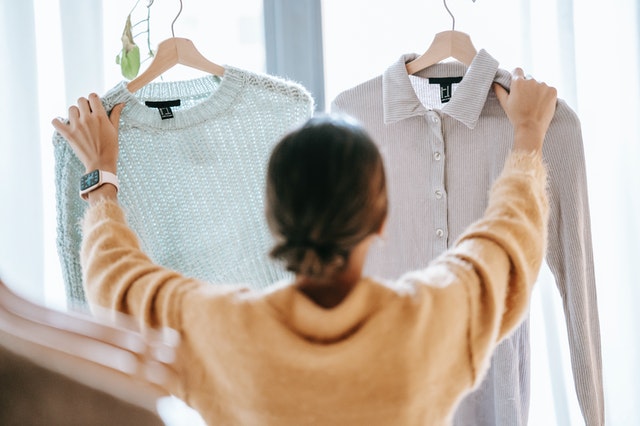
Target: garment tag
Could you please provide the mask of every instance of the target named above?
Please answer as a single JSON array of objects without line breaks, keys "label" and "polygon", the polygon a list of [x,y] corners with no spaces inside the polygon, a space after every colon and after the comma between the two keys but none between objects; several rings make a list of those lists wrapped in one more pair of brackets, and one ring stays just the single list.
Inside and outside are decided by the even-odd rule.
[{"label": "garment tag", "polygon": [[452,94],[452,84],[456,83],[460,83],[464,77],[444,77],[442,78],[429,78],[429,84],[440,84],[440,95],[442,103],[446,103],[450,101]]},{"label": "garment tag", "polygon": [[178,100],[161,101],[145,101],[145,105],[151,108],[157,108],[159,112],[161,119],[166,120],[164,119],[169,119],[174,117],[171,107],[180,106],[182,101]]}]

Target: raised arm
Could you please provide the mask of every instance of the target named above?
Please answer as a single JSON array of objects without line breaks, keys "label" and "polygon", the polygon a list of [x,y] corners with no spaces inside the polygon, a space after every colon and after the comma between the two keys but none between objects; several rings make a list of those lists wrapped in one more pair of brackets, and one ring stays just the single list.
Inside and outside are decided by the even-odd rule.
[{"label": "raised arm", "polygon": [[432,284],[420,288],[438,298],[438,303],[427,304],[429,310],[444,324],[448,324],[448,333],[458,333],[467,344],[472,379],[475,384],[483,377],[495,346],[519,324],[527,312],[531,289],[536,279],[545,254],[548,217],[548,201],[546,193],[546,170],[543,164],[541,151],[545,135],[555,111],[556,91],[542,83],[524,78],[522,69],[515,69],[510,94],[499,86],[493,87],[514,129],[514,145],[501,174],[492,186],[486,211],[483,216],[465,231],[451,249],[439,256],[427,269],[408,275],[408,279]]},{"label": "raised arm", "polygon": [[542,162],[542,148],[547,131],[555,111],[557,93],[555,89],[533,79],[525,78],[522,69],[517,68],[513,73],[510,93],[495,83],[494,90],[514,129],[514,142],[512,152],[506,161],[503,172],[492,187],[487,208],[483,217],[467,229],[460,237],[452,254],[467,261],[472,266],[477,282],[477,286],[470,286],[470,313],[471,317],[470,344],[476,370],[480,369],[494,345],[507,335],[520,323],[528,309],[530,293],[537,276],[545,254],[548,222],[548,201],[546,191],[546,170]]}]

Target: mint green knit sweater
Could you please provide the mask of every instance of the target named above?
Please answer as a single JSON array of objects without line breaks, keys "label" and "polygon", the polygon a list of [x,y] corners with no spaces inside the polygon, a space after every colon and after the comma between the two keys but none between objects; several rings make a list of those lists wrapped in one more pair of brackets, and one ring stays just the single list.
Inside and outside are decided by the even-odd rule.
[{"label": "mint green knit sweater", "polygon": [[[127,214],[127,220],[140,239],[145,252],[157,263],[198,279],[210,282],[237,283],[265,286],[287,276],[284,269],[270,261],[266,255],[272,242],[264,218],[264,186],[267,162],[272,147],[282,136],[308,119],[313,113],[313,99],[303,87],[290,81],[226,66],[223,78],[208,76],[188,81],[151,83],[134,94],[129,93],[123,81],[106,93],[103,102],[107,111],[120,102],[127,103],[121,115],[119,135],[120,151],[118,170],[120,185],[119,199]],[[86,305],[79,258],[81,231],[79,224],[87,205],[78,195],[79,179],[85,170],[64,139],[57,132],[54,137],[57,226],[57,243],[69,305],[82,308]],[[181,106],[172,107],[172,118],[162,119],[158,109],[144,105],[148,101],[178,100]]]}]

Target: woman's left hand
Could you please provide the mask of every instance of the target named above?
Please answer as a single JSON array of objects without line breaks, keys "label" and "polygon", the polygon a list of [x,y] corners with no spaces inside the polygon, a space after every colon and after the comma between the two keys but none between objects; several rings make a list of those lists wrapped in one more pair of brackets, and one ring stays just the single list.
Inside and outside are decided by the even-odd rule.
[{"label": "woman's left hand", "polygon": [[125,104],[118,104],[112,109],[111,113],[107,114],[98,95],[92,92],[88,98],[80,97],[76,105],[69,107],[69,123],[67,124],[56,118],[52,121],[52,125],[69,143],[77,156],[85,167],[87,172],[97,169],[104,170],[116,174],[119,148],[118,143],[118,128],[120,115]]}]

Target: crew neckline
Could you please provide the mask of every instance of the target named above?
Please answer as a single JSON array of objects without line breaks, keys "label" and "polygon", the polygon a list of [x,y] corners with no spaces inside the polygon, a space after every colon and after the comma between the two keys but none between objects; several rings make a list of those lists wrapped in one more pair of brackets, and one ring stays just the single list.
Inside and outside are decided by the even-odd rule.
[{"label": "crew neckline", "polygon": [[[223,77],[208,75],[188,80],[149,83],[134,93],[129,92],[127,88],[128,81],[123,80],[103,96],[103,101],[108,109],[119,103],[127,104],[122,112],[122,127],[140,127],[152,130],[180,129],[190,127],[215,118],[230,108],[241,94],[246,80],[242,70],[226,65]],[[186,108],[173,110],[173,118],[163,120],[157,109],[146,106],[144,101],[159,101],[172,100],[182,98],[202,98],[201,102]]]}]

